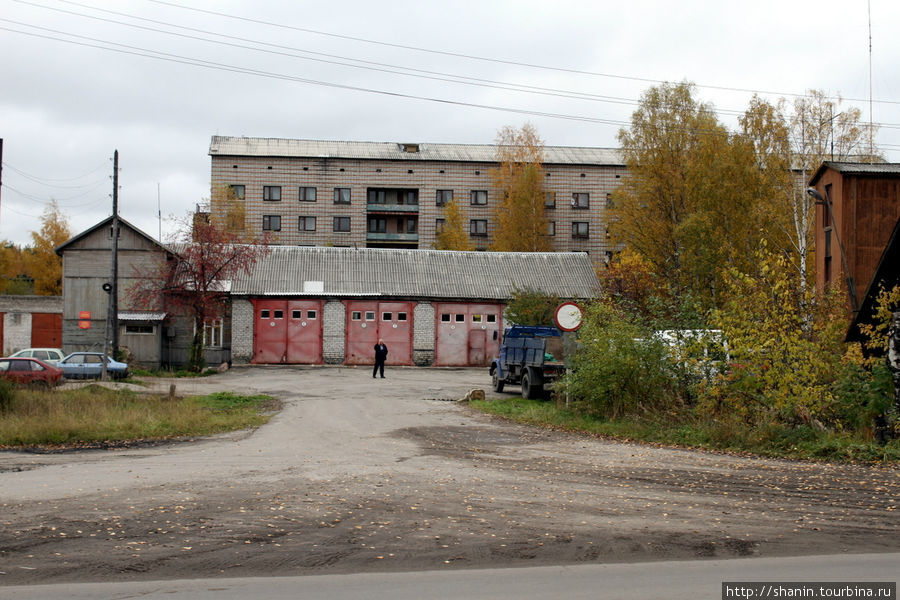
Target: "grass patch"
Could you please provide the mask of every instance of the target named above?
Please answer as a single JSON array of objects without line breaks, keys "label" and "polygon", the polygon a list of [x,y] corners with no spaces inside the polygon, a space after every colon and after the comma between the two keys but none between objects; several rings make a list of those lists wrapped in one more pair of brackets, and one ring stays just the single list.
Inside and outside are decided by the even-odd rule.
[{"label": "grass patch", "polygon": [[217,374],[218,370],[211,368],[207,368],[200,372],[196,372],[183,369],[176,370],[164,369],[157,369],[151,370],[136,368],[131,370],[131,375],[137,377],[152,377],[175,378],[190,378],[205,377]]},{"label": "grass patch", "polygon": [[805,426],[792,428],[771,426],[752,428],[741,427],[731,423],[711,422],[686,422],[673,417],[654,416],[643,419],[628,419],[606,420],[589,417],[558,407],[554,403],[513,397],[481,401],[471,401],[470,405],[483,412],[496,415],[520,423],[603,436],[624,440],[782,458],[852,462],[900,462],[900,440],[893,440],[884,446],[846,434],[816,430]]},{"label": "grass patch", "polygon": [[242,396],[226,393],[171,399],[167,397],[111,389],[91,385],[74,390],[44,392],[17,390],[5,410],[0,413],[0,447],[47,447],[103,445],[150,441],[209,435],[259,426],[266,423],[279,404],[270,396]]}]

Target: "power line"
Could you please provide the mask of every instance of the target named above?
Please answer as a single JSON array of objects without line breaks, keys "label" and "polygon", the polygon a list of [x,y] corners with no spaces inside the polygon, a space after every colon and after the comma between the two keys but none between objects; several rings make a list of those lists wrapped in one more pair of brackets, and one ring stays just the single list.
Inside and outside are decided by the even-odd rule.
[{"label": "power line", "polygon": [[[649,78],[604,73],[509,60],[418,47],[328,32],[228,14],[220,12],[181,5],[164,0],[145,0],[153,3],[172,7],[241,21],[329,37],[426,53],[467,59],[476,61],[487,62],[559,72],[633,81],[644,83],[659,84],[669,83],[669,81]],[[695,84],[698,88],[745,93],[781,96],[803,97],[808,94],[761,90],[704,84]],[[876,103],[900,104],[900,101],[890,100],[872,100]],[[870,99],[858,99],[844,98],[849,102],[868,102]],[[66,2],[70,0],[60,0]]]}]

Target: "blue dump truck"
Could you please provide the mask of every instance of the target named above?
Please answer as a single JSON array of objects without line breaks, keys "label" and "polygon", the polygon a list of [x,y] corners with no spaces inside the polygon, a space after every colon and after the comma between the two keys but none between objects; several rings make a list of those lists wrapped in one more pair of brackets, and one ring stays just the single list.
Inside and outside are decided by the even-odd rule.
[{"label": "blue dump truck", "polygon": [[563,346],[561,332],[556,327],[515,325],[505,330],[498,357],[493,360],[490,367],[493,389],[498,392],[502,392],[506,384],[521,385],[523,397],[531,399],[544,397],[555,381],[565,373],[565,364],[563,360]]}]

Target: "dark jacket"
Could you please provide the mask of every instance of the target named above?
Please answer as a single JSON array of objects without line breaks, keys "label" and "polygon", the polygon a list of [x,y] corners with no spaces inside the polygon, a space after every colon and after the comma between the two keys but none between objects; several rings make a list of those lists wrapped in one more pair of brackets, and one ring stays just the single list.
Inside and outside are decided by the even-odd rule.
[{"label": "dark jacket", "polygon": [[374,347],[375,354],[375,358],[376,362],[382,362],[386,360],[388,353],[388,347],[384,344],[376,344]]}]

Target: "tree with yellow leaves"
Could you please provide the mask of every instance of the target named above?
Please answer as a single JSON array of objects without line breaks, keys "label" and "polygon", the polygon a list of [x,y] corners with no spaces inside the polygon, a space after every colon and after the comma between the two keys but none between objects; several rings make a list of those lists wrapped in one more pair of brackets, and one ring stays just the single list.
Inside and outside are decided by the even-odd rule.
[{"label": "tree with yellow leaves", "polygon": [[435,241],[433,245],[434,249],[441,250],[449,250],[470,251],[475,249],[466,230],[465,223],[465,217],[459,204],[454,198],[447,202],[443,208],[443,227],[437,232]]},{"label": "tree with yellow leaves", "polygon": [[31,233],[33,245],[25,250],[24,256],[25,266],[29,275],[34,281],[34,294],[39,295],[58,296],[62,294],[62,260],[56,253],[54,249],[72,237],[66,216],[61,212],[56,202],[52,201],[50,205],[46,208],[41,219],[42,225],[40,231]]},{"label": "tree with yellow leaves", "polygon": [[547,234],[549,225],[544,209],[545,205],[544,172],[542,166],[544,144],[531,124],[525,124],[519,129],[507,126],[499,131],[497,137],[497,159],[500,165],[490,171],[494,186],[500,193],[501,201],[495,209],[496,228],[493,235],[492,251],[521,252],[533,252],[552,251],[552,244]]}]

